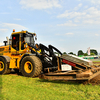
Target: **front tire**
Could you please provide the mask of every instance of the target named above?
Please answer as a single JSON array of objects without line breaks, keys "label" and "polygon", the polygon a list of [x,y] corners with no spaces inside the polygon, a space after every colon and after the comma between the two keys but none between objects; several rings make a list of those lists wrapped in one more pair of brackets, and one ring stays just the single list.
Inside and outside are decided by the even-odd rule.
[{"label": "front tire", "polygon": [[26,76],[27,77],[34,77],[39,76],[40,72],[41,74],[42,69],[42,65],[41,61],[38,57],[34,56],[27,56],[24,58],[23,59],[21,63],[21,71],[22,75]]},{"label": "front tire", "polygon": [[6,74],[8,69],[7,68],[7,64],[5,60],[1,57],[0,58],[0,74]]}]

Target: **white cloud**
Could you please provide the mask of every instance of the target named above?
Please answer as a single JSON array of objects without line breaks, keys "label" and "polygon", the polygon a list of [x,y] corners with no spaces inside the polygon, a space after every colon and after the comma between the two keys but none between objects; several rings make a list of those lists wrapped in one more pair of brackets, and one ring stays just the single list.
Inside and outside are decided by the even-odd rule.
[{"label": "white cloud", "polygon": [[78,10],[81,6],[82,8],[82,3],[81,3],[76,7],[75,6],[74,10]]},{"label": "white cloud", "polygon": [[81,3],[77,6],[80,7],[82,6],[82,3]]},{"label": "white cloud", "polygon": [[99,34],[95,34],[95,36],[100,36]]},{"label": "white cloud", "polygon": [[[100,10],[98,10],[98,9],[94,7],[91,7],[86,10],[81,11],[83,12],[74,11],[70,11],[66,10],[63,14],[58,15],[57,18],[67,18],[67,20],[71,20],[70,23],[72,24],[73,21],[73,25],[71,26],[76,26],[80,24],[100,24]],[[68,22],[64,24],[60,24],[62,25],[66,25],[67,27],[68,23]]]},{"label": "white cloud", "polygon": [[4,15],[9,14],[11,13],[8,12],[0,12],[0,14],[6,14]]},{"label": "white cloud", "polygon": [[86,24],[100,24],[100,21],[90,20],[84,20],[83,23]]},{"label": "white cloud", "polygon": [[67,33],[64,35],[73,35],[75,33],[73,33],[69,32],[71,33]]},{"label": "white cloud", "polygon": [[100,4],[100,0],[88,0],[90,1],[94,4]]},{"label": "white cloud", "polygon": [[83,7],[86,9],[89,7],[87,5]]},{"label": "white cloud", "polygon": [[63,24],[57,24],[57,26],[78,26],[75,24],[70,20],[65,23]]},{"label": "white cloud", "polygon": [[0,32],[5,33],[9,30],[7,29],[0,29]]},{"label": "white cloud", "polygon": [[5,44],[0,42],[0,46],[3,45]]},{"label": "white cloud", "polygon": [[65,18],[63,17],[68,18],[70,19],[78,16],[79,17],[84,16],[82,15],[86,15],[86,13],[84,12],[78,12],[74,11],[76,12],[72,11],[74,12],[69,12],[67,9],[63,14],[56,16],[59,18]]},{"label": "white cloud", "polygon": [[22,19],[18,18],[14,18],[14,20],[18,20],[18,21]]},{"label": "white cloud", "polygon": [[60,1],[58,0],[21,0],[20,3],[22,6],[22,8],[27,9],[39,9],[37,10],[45,9],[49,8],[56,7],[60,8],[61,6],[58,2]]},{"label": "white cloud", "polygon": [[26,30],[27,28],[21,25],[12,23],[3,23],[3,25],[2,23],[3,27],[5,27],[18,30]]},{"label": "white cloud", "polygon": [[[60,34],[59,33],[54,35],[58,36],[64,36],[64,37],[69,35],[73,35],[75,33],[69,32],[67,33],[65,33],[63,34],[64,33]],[[61,39],[60,39],[60,41],[66,41]]]}]

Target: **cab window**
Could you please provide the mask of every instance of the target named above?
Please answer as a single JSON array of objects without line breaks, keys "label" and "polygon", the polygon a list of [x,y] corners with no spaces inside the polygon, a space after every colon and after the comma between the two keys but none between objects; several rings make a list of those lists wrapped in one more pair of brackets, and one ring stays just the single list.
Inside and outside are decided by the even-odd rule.
[{"label": "cab window", "polygon": [[21,39],[21,50],[24,50],[25,49],[24,45],[25,43],[25,39],[24,41],[25,34],[22,34]]},{"label": "cab window", "polygon": [[14,34],[16,35],[12,35],[12,47],[17,50],[19,50],[19,34]]}]

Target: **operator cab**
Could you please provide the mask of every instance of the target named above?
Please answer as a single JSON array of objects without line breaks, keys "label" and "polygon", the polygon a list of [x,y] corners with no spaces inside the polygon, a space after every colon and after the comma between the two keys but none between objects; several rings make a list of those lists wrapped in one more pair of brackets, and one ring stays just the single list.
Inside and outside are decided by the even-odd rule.
[{"label": "operator cab", "polygon": [[34,36],[37,34],[33,33],[34,34],[27,32],[24,34],[24,39],[25,43],[30,44],[28,45],[33,45],[34,46],[35,45]]},{"label": "operator cab", "polygon": [[36,36],[36,34],[35,33],[31,33],[27,31],[16,32],[14,30],[11,36],[12,40],[12,50],[15,51],[13,50],[17,51],[24,50],[25,49],[24,44],[28,43],[26,44],[30,45],[35,45],[34,36]]}]

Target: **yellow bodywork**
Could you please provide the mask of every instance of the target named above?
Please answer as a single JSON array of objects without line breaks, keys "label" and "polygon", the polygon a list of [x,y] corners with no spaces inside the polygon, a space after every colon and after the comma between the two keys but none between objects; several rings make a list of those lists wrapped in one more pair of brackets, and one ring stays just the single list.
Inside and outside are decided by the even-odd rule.
[{"label": "yellow bodywork", "polygon": [[[9,68],[15,68],[19,69],[20,65],[20,61],[23,55],[26,54],[31,54],[30,48],[32,48],[28,46],[26,42],[25,46],[24,44],[25,48],[24,50],[21,50],[21,39],[19,36],[19,50],[18,51],[13,48],[12,49],[12,45],[2,46],[0,46],[0,56],[3,56],[1,55],[5,56],[5,55],[10,57],[11,58],[10,61]],[[22,34],[27,32],[25,31],[21,31],[19,32],[14,32],[10,35],[17,34]],[[28,71],[29,73],[30,71],[31,70],[27,69],[27,63],[29,63],[31,65],[29,62],[26,62],[26,69],[24,69]],[[1,65],[0,66],[3,65],[1,66],[5,66],[1,63],[3,62],[0,62]],[[2,67],[0,67],[0,70],[2,70]],[[36,51],[34,48],[33,50],[36,52]],[[41,51],[38,51],[39,54]],[[34,34],[36,33],[32,33],[30,34]],[[10,48],[10,49],[9,50],[9,48]]]},{"label": "yellow bodywork", "polygon": [[10,61],[9,68],[15,68],[19,69],[20,65],[19,67],[19,63],[23,55],[26,53],[30,54],[29,50],[30,52],[29,48],[25,48],[24,50],[17,51],[11,47],[11,50],[9,50],[9,47],[11,46],[4,46],[0,47],[0,57],[2,55],[6,56],[5,55],[10,57],[11,58]]}]

